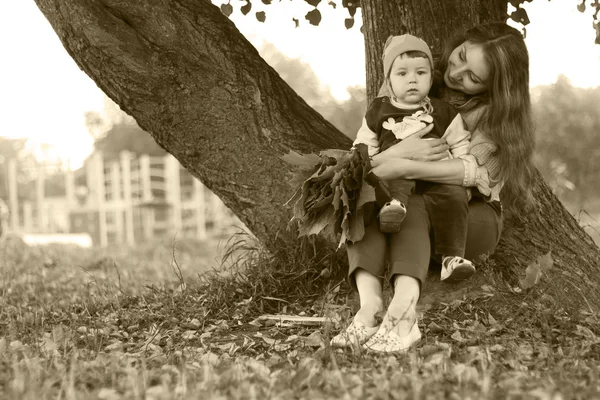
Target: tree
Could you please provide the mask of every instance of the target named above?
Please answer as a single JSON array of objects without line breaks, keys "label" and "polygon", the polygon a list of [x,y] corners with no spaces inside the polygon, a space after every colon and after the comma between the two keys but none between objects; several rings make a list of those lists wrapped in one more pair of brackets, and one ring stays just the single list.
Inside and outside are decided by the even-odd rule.
[{"label": "tree", "polygon": [[[351,141],[300,98],[259,55],[216,6],[205,0],[138,0],[126,2],[114,0],[35,0],[69,53],[83,70],[96,81],[99,87],[129,114],[185,167],[222,199],[260,240],[276,248],[279,240],[292,240],[293,232],[285,232],[291,212],[282,206],[289,199],[292,189],[286,184],[292,170],[279,158],[290,150],[309,152],[327,148],[349,148]],[[595,306],[600,305],[600,296],[597,290],[600,251],[539,177],[534,190],[540,204],[538,212],[523,221],[508,220],[501,244],[494,257],[509,283],[514,285],[523,272],[524,266],[551,249],[557,267],[550,271],[550,278],[565,281],[558,294],[566,302],[579,296],[580,289]],[[367,98],[373,98],[381,78],[381,48],[388,35],[409,31],[427,40],[436,52],[443,39],[454,32],[486,21],[507,19],[506,0],[479,2],[467,0],[448,0],[440,7],[424,7],[421,0],[361,0],[367,69]],[[356,7],[359,3],[343,0],[343,5]],[[514,17],[525,22],[522,13]]]},{"label": "tree", "polygon": [[566,77],[560,76],[555,84],[537,88],[534,105],[537,131],[537,165],[549,184],[554,188],[557,195],[564,203],[572,206],[575,211],[589,208],[599,201],[597,183],[598,178],[597,173],[600,166],[600,115],[599,111],[600,97],[600,88],[589,89],[575,88]]}]

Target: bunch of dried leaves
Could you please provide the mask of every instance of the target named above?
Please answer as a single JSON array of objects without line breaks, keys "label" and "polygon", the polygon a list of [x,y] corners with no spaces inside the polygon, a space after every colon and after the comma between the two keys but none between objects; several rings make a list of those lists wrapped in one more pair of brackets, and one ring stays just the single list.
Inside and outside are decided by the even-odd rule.
[{"label": "bunch of dried leaves", "polygon": [[339,240],[340,245],[347,241],[356,242],[364,236],[365,221],[373,217],[372,208],[376,200],[375,186],[380,184],[375,182],[373,175],[369,175],[370,167],[367,146],[359,143],[355,148],[349,151],[333,149],[322,151],[318,154],[313,153],[304,155],[292,151],[281,158],[298,169],[290,184],[297,189],[288,203],[293,205],[294,220],[298,222],[299,236],[323,233],[327,236]]}]

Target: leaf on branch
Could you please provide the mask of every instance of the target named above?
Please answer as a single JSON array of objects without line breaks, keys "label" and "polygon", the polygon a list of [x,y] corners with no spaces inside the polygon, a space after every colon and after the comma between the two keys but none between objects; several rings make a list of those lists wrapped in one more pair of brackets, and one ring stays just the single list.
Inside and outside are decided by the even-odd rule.
[{"label": "leaf on branch", "polygon": [[360,4],[358,0],[343,0],[342,3],[343,7],[348,9],[348,11],[351,17],[354,17],[356,11]]},{"label": "leaf on branch", "polygon": [[328,4],[334,8],[332,9],[336,9],[337,5],[335,2],[331,1],[329,1]]},{"label": "leaf on branch", "polygon": [[584,13],[586,9],[585,2],[585,0],[581,0],[583,1],[579,4],[578,4],[577,8],[579,12]]},{"label": "leaf on branch", "polygon": [[315,10],[310,11],[306,14],[305,19],[309,21],[309,23],[315,26],[318,26],[321,20],[321,14],[319,10],[317,9],[313,9]]},{"label": "leaf on branch", "polygon": [[247,1],[246,4],[241,7],[240,10],[244,16],[245,15],[246,15],[251,11],[252,5],[250,1]]},{"label": "leaf on branch", "polygon": [[262,0],[262,3],[266,5],[270,5],[272,1],[273,0]]},{"label": "leaf on branch", "polygon": [[295,18],[292,18],[293,21],[295,25],[295,28],[299,28],[299,20]]},{"label": "leaf on branch", "polygon": [[524,9],[520,8],[517,9],[517,10],[512,13],[511,12],[510,18],[516,22],[520,23],[525,26],[529,24],[530,22],[527,13]]},{"label": "leaf on branch", "polygon": [[346,29],[351,29],[353,27],[354,23],[354,19],[353,17],[351,18],[346,18],[344,22]]},{"label": "leaf on branch", "polygon": [[265,22],[266,18],[266,15],[264,11],[259,11],[261,12],[256,12],[255,17],[256,15],[256,19],[260,22]]},{"label": "leaf on branch", "polygon": [[229,4],[221,4],[220,8],[222,13],[226,16],[228,17],[231,15],[233,11],[233,7]]},{"label": "leaf on branch", "polygon": [[316,6],[322,1],[320,0],[305,0],[308,4],[314,7],[318,7]]},{"label": "leaf on branch", "polygon": [[596,36],[595,43],[600,45],[600,23],[596,22],[594,23],[594,27],[596,31]]}]

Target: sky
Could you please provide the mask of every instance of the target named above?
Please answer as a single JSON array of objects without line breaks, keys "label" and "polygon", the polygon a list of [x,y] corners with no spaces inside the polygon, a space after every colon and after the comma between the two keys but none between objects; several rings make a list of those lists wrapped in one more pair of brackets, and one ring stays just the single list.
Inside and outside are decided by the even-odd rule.
[{"label": "sky", "polygon": [[[54,155],[69,160],[73,167],[78,167],[92,149],[93,141],[84,123],[85,111],[102,111],[104,106],[104,94],[86,74],[80,70],[64,49],[57,36],[32,0],[1,0],[0,6],[0,136],[27,137],[33,147],[46,143],[52,146]],[[365,75],[363,37],[359,31],[360,9],[357,13],[355,28],[346,31],[343,21],[348,15],[345,9],[334,10],[324,2],[318,6],[324,16],[319,27],[313,27],[301,16],[313,8],[302,1],[277,3],[267,6],[254,0],[252,12],[247,16],[240,14],[238,0],[232,0],[235,10],[231,17],[240,31],[258,48],[265,42],[270,42],[288,57],[299,58],[310,65],[321,80],[338,99],[347,98],[346,86],[365,85]],[[576,10],[577,0],[535,0],[524,5],[532,22],[527,27],[526,41],[530,54],[530,66],[531,86],[553,84],[560,73],[567,76],[576,87],[600,87],[600,45],[594,45],[591,6],[583,14]],[[257,22],[252,14],[263,9],[267,15],[266,23]],[[301,29],[294,28],[293,17],[300,19]]]}]

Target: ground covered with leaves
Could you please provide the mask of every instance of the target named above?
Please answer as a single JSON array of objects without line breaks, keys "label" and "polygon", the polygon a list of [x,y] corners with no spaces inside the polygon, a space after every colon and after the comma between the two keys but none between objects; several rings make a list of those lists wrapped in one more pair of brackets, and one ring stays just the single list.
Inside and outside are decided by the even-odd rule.
[{"label": "ground covered with leaves", "polygon": [[530,399],[600,398],[600,322],[595,310],[582,299],[581,307],[565,309],[551,295],[554,283],[545,281],[543,269],[548,267],[542,258],[534,279],[524,273],[522,288],[505,284],[491,267],[482,269],[471,284],[478,289],[444,288],[451,296],[432,298],[426,294],[435,290],[435,284],[426,286],[420,309],[423,340],[405,355],[373,355],[357,349],[338,350],[328,347],[329,338],[346,324],[356,308],[356,298],[337,273],[344,256],[322,250],[313,242],[271,254],[242,234],[217,251],[217,244],[188,241],[153,243],[134,249],[124,247],[90,250],[61,246],[29,247],[16,238],[7,238],[1,243],[0,310],[0,394],[5,398],[128,399],[247,399],[262,398],[477,399],[495,398]]}]

